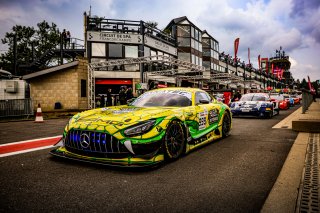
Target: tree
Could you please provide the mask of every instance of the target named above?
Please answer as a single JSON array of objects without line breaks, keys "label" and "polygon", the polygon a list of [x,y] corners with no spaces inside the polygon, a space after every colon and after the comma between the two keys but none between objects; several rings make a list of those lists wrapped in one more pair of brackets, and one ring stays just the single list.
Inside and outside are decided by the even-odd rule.
[{"label": "tree", "polygon": [[[41,56],[48,50],[54,49],[60,42],[60,32],[55,23],[48,24],[45,20],[37,24],[37,28],[18,25],[12,27],[12,32],[7,32],[1,42],[8,45],[8,51],[0,56],[0,67],[14,74],[18,73],[14,73],[14,41],[16,36],[16,44],[17,55],[16,57],[17,61],[17,65],[29,64],[37,58]],[[52,60],[46,62],[45,66],[52,62]]]},{"label": "tree", "polygon": [[145,22],[146,26],[152,28],[157,28],[158,24],[157,22],[153,21],[149,21]]}]

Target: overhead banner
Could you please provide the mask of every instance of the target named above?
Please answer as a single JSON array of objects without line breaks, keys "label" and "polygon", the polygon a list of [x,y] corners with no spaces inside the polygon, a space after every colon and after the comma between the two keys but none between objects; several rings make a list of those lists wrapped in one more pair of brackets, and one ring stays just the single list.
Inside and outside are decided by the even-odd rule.
[{"label": "overhead banner", "polygon": [[119,33],[104,32],[88,31],[87,34],[87,41],[107,42],[120,43],[141,44],[142,44],[142,35],[137,34]]},{"label": "overhead banner", "polygon": [[146,46],[152,47],[154,48],[170,54],[173,55],[177,56],[177,48],[174,47],[165,43],[152,38],[148,36],[144,36],[144,42]]}]

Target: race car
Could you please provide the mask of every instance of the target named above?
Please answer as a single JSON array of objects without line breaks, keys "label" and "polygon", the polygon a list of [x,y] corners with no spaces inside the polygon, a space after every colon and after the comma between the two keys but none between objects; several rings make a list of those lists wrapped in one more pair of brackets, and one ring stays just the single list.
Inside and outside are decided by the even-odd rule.
[{"label": "race car", "polygon": [[274,115],[279,114],[279,108],[277,102],[273,101],[267,93],[249,93],[243,95],[240,100],[236,102],[232,102],[230,106],[231,110],[233,116],[252,116],[264,118],[272,118]]},{"label": "race car", "polygon": [[285,101],[285,97],[283,95],[279,94],[280,95],[270,95],[271,100],[275,100],[273,101],[277,102],[277,104],[279,107],[279,109],[284,110],[289,109],[290,105],[289,107],[289,103],[286,99]]},{"label": "race car", "polygon": [[82,112],[72,117],[64,130],[63,137],[55,149],[50,152],[54,156],[93,163],[136,167],[157,165],[162,162],[174,160],[196,148],[220,138],[227,137],[230,133],[232,122],[231,112],[228,106],[222,103],[217,101],[206,92],[202,90],[194,88],[177,88],[164,88],[147,91],[127,105],[99,108]]},{"label": "race car", "polygon": [[289,96],[291,95],[285,94],[282,95],[284,96],[286,101],[289,102],[289,106],[291,107],[294,106],[294,99],[291,97]]}]

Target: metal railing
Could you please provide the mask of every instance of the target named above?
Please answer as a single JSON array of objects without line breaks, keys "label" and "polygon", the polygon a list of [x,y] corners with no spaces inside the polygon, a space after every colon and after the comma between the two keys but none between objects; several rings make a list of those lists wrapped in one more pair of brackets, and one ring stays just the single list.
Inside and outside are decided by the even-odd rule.
[{"label": "metal railing", "polygon": [[304,90],[302,92],[302,114],[304,114],[314,100],[313,94],[311,94],[311,92]]},{"label": "metal railing", "polygon": [[9,100],[0,100],[0,119],[2,118],[14,116],[29,116],[34,114],[33,108],[33,104],[31,99],[11,99],[13,100],[7,99]]}]

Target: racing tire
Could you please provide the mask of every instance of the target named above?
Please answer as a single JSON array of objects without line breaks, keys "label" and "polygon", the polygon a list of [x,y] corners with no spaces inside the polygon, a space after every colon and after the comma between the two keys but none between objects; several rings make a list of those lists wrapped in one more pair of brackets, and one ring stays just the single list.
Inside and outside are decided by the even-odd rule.
[{"label": "racing tire", "polygon": [[222,126],[222,137],[224,138],[230,135],[231,125],[231,121],[230,114],[227,112],[225,112],[223,117]]},{"label": "racing tire", "polygon": [[168,160],[173,160],[177,159],[184,153],[185,149],[185,136],[183,128],[184,128],[180,121],[174,120],[169,124],[164,137],[164,151],[165,159]]}]

